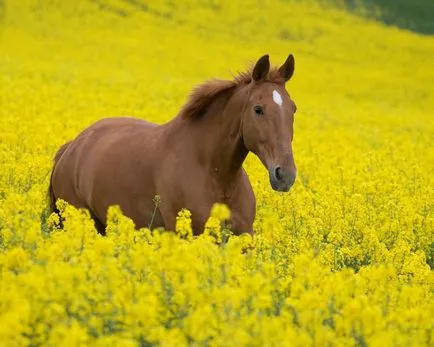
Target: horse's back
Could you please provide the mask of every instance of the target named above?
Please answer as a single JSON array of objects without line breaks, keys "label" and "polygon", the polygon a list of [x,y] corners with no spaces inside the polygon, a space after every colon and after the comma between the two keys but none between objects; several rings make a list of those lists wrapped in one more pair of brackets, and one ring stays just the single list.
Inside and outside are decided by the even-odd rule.
[{"label": "horse's back", "polygon": [[[137,128],[143,131],[145,129],[151,129],[157,126],[157,124],[149,122],[145,120],[140,119],[131,117],[114,117],[110,118],[104,118],[95,122],[82,131],[77,137],[76,140],[88,135],[91,132],[99,132],[103,133],[106,132],[111,133],[115,132],[121,134],[126,131],[132,129]],[[126,133],[123,135],[127,135]]]},{"label": "horse's back", "polygon": [[86,128],[73,140],[63,146],[59,151],[55,159],[58,165],[72,165],[79,161],[87,161],[91,162],[98,155],[110,155],[106,151],[115,149],[115,146],[125,154],[125,150],[131,147],[135,147],[137,141],[144,140],[152,142],[152,131],[157,125],[144,120],[128,117],[117,117],[115,118],[107,118],[97,121]]}]

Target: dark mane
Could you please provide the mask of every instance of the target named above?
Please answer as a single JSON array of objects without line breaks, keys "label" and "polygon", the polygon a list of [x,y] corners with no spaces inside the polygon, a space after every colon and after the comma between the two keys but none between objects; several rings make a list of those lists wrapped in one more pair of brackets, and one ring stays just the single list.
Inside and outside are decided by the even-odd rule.
[{"label": "dark mane", "polygon": [[[253,65],[245,72],[241,72],[231,80],[212,79],[196,86],[190,94],[187,101],[180,111],[179,115],[185,119],[195,119],[199,118],[204,114],[208,107],[218,96],[235,88],[235,87],[249,84],[252,80]],[[276,67],[270,69],[268,74],[264,81],[266,82],[279,83],[284,83],[284,80]]]}]

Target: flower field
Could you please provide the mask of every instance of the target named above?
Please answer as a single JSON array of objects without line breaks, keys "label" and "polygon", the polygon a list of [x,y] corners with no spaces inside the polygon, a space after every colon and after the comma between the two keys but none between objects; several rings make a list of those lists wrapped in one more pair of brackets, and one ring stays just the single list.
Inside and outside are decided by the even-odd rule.
[{"label": "flower field", "polygon": [[[188,0],[184,1],[98,0],[0,0],[0,346],[149,346],[434,346],[434,67],[434,37],[397,28],[344,8],[339,1],[302,0],[270,1]],[[272,191],[266,170],[252,153],[244,164],[258,201],[254,237],[244,235],[217,242],[226,231],[219,224],[230,213],[225,206],[215,205],[203,235],[192,238],[189,210],[179,211],[176,233],[136,228],[115,205],[110,210],[106,238],[97,234],[87,213],[60,201],[59,206],[65,219],[62,231],[56,227],[56,217],[49,215],[47,193],[54,154],[60,146],[98,119],[125,114],[162,124],[177,114],[194,85],[213,77],[228,79],[267,52],[273,64],[281,64],[290,52],[295,55],[296,69],[287,89],[297,104],[293,148],[299,176],[289,194]]]}]

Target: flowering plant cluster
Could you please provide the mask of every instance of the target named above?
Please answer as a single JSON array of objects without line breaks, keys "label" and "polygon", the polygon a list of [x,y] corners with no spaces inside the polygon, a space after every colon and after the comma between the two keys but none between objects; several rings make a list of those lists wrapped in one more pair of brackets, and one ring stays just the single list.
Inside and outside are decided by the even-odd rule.
[{"label": "flowering plant cluster", "polygon": [[[76,2],[25,0],[0,2],[0,345],[99,346],[191,345],[326,346],[432,346],[434,342],[434,211],[433,144],[434,70],[420,68],[434,55],[434,38],[391,28],[353,15],[322,1],[271,1],[266,3],[249,0],[241,7],[232,1],[186,1],[179,4],[163,0],[153,2],[109,0]],[[47,191],[55,150],[93,121],[108,116],[126,114],[161,123],[176,115],[192,86],[211,76],[229,78],[228,69],[241,70],[246,62],[264,54],[285,57],[290,50],[297,57],[296,73],[287,87],[298,108],[295,120],[294,152],[299,177],[289,194],[275,193],[269,186],[266,170],[255,156],[249,155],[245,166],[257,198],[255,236],[234,236],[221,225],[231,213],[225,205],[215,204],[202,236],[192,236],[190,210],[179,210],[175,232],[136,228],[117,206],[109,207],[107,236],[98,235],[88,214],[59,199],[58,207],[64,220],[60,229],[58,216],[48,214]]]}]

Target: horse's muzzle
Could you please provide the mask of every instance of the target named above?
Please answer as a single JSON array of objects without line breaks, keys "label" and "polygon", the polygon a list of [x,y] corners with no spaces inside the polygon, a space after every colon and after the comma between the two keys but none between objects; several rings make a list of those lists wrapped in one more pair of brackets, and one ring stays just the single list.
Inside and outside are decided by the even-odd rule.
[{"label": "horse's muzzle", "polygon": [[269,176],[271,187],[272,185],[273,190],[281,192],[288,192],[294,183],[296,178],[296,169],[283,170],[280,166],[274,166],[269,169]]}]

